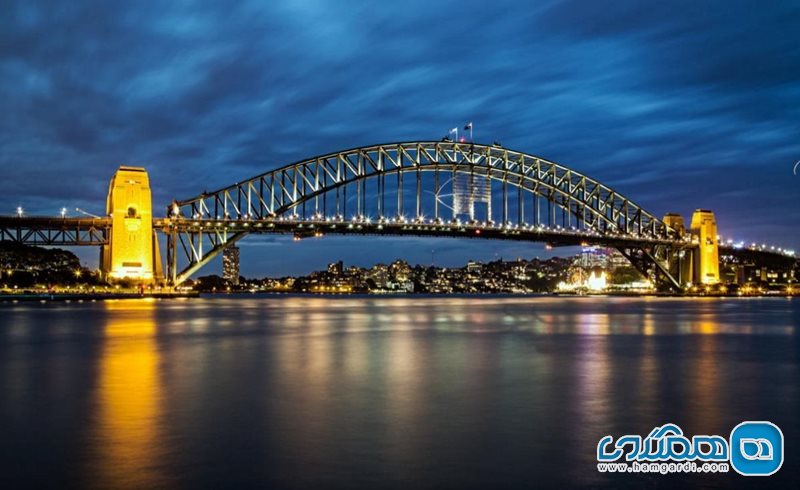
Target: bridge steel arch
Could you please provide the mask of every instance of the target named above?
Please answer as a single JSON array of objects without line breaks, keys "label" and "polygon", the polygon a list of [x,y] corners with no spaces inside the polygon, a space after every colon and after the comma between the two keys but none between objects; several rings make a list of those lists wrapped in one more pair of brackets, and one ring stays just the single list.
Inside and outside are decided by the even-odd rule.
[{"label": "bridge steel arch", "polygon": [[[517,227],[528,222],[525,210],[526,196],[534,196],[528,215],[537,214],[534,227],[542,211],[537,207],[542,199],[548,205],[548,220],[561,210],[560,228],[566,234],[574,230],[583,230],[591,243],[614,243],[641,271],[652,266],[674,286],[679,284],[669,273],[668,249],[679,247],[684,241],[675,230],[631,200],[605,185],[577,171],[537,156],[492,145],[443,141],[384,144],[360,147],[315,157],[278,168],[224,188],[172,203],[162,229],[168,236],[168,266],[173,284],[182,282],[225,248],[250,233],[282,229],[260,225],[291,222],[302,223],[311,208],[313,219],[346,223],[346,205],[355,199],[355,219],[364,219],[369,212],[384,220],[391,211],[395,220],[406,220],[406,206],[410,204],[411,221],[421,222],[425,213],[433,224],[454,223],[456,211],[444,219],[441,191],[460,178],[483,179],[500,188],[502,218],[498,226],[489,219],[475,226],[486,228],[507,227],[514,221]],[[178,243],[190,265],[178,274]],[[403,188],[410,173],[414,176],[411,204]],[[433,210],[422,207],[426,193],[434,195]],[[328,206],[328,196],[336,194],[335,206]],[[397,201],[388,206],[385,199],[394,195]],[[211,243],[203,253],[203,237]],[[365,184],[372,181],[369,192]]]}]

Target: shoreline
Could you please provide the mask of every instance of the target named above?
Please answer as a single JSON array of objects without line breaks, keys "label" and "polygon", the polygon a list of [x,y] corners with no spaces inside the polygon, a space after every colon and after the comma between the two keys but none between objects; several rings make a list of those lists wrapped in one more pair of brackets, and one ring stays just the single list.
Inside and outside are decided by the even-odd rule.
[{"label": "shoreline", "polygon": [[128,293],[124,292],[116,293],[32,293],[0,294],[0,304],[14,304],[22,302],[30,303],[37,302],[41,303],[56,302],[88,302],[125,299],[180,299],[199,298],[203,296],[249,296],[254,295],[287,296],[336,297],[358,296],[383,297],[407,297],[416,296],[433,297],[440,296],[444,297],[463,296],[475,297],[486,296],[497,296],[520,297],[530,296],[577,297],[661,297],[684,298],[791,298],[798,295],[776,294],[747,295],[727,294],[682,294],[653,292],[649,293],[640,293],[618,292],[579,294],[558,292],[516,293],[412,293],[405,292],[385,293],[354,292],[348,293],[327,293],[283,291],[265,291],[253,292],[247,291],[221,292],[180,291],[176,292]]},{"label": "shoreline", "polygon": [[0,303],[37,302],[47,302],[96,301],[126,299],[164,299],[195,298],[201,295],[197,292],[192,291],[190,292],[177,292],[173,293],[167,292],[139,293],[37,293],[27,294],[23,293],[15,294],[0,294]]}]

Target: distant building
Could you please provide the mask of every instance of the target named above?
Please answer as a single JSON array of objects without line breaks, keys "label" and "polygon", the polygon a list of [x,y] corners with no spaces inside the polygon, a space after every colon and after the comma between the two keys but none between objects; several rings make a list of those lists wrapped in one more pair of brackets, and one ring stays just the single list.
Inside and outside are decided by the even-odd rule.
[{"label": "distant building", "polygon": [[598,247],[584,247],[581,252],[578,258],[577,265],[585,269],[598,268],[610,271],[623,266],[630,266],[630,262],[620,253],[614,249]]},{"label": "distant building", "polygon": [[223,277],[230,285],[238,285],[240,276],[240,249],[236,246],[231,246],[224,249],[223,254]]},{"label": "distant building", "polygon": [[403,260],[398,259],[393,262],[389,267],[389,273],[393,281],[397,283],[403,283],[408,282],[410,278],[411,269],[407,262]]},{"label": "distant building", "polygon": [[366,277],[369,279],[373,280],[377,288],[382,289],[386,288],[389,281],[389,269],[387,265],[380,263],[376,264],[367,272]]},{"label": "distant building", "polygon": [[341,276],[344,270],[343,261],[340,260],[336,262],[328,264],[328,273],[334,276]]},{"label": "distant building", "polygon": [[473,274],[471,273],[479,274],[481,273],[483,268],[483,264],[482,263],[471,260],[470,259],[467,263],[466,268],[467,272]]}]

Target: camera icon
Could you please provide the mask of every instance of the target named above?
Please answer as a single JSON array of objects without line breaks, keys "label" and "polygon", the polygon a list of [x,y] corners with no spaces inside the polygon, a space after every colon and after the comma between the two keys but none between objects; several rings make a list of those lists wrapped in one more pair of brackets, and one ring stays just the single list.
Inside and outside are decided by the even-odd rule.
[{"label": "camera icon", "polygon": [[766,476],[771,475],[778,471],[784,462],[784,441],[783,434],[780,428],[770,422],[762,421],[745,421],[736,426],[732,431],[730,436],[731,466],[739,473],[746,476]]}]

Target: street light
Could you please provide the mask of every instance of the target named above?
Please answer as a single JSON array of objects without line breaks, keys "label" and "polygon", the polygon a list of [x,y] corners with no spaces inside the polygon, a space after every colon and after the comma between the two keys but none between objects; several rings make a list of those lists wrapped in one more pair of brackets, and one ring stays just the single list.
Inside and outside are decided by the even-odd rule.
[{"label": "street light", "polygon": [[60,213],[62,218],[65,218],[67,213],[67,208],[63,207],[62,206]]},{"label": "street light", "polygon": [[18,206],[16,210],[18,217],[22,217],[23,215],[24,210],[23,209],[21,206]]}]

